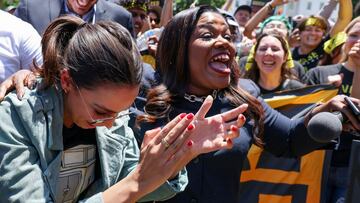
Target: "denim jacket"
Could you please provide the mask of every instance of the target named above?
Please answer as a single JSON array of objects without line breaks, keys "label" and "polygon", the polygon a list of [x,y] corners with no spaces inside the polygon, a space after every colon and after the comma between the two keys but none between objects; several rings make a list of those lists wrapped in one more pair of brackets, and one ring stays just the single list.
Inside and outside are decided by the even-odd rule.
[{"label": "denim jacket", "polygon": [[[23,100],[19,101],[14,93],[10,93],[0,105],[0,189],[1,193],[0,198],[0,202],[55,202],[56,181],[58,179],[63,149],[63,139],[62,135],[63,121],[63,100],[61,91],[54,87],[41,90],[26,90]],[[113,127],[109,129],[105,127],[97,127],[96,132],[97,146],[101,171],[100,177],[84,192],[86,198],[82,201],[91,202],[102,202],[102,192],[122,179],[130,173],[137,165],[139,158],[139,150],[131,129],[127,125],[128,117],[115,120]],[[173,196],[178,192],[183,191],[187,183],[187,178],[186,171],[183,169],[177,179],[165,183],[156,190],[141,199],[141,201],[160,200],[168,199]]]}]

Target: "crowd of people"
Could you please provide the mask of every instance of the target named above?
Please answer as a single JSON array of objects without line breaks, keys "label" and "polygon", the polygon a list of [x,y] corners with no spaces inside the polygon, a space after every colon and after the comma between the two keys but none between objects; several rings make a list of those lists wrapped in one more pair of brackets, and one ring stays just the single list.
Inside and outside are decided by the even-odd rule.
[{"label": "crowd of people", "polygon": [[[0,11],[0,83],[0,192],[0,202],[179,202],[239,202],[240,178],[246,157],[252,144],[280,157],[300,157],[318,149],[332,149],[332,155],[325,193],[327,202],[344,201],[348,180],[349,161],[352,141],[359,138],[360,121],[352,112],[345,100],[349,99],[360,107],[360,70],[360,17],[357,17],[360,5],[352,5],[352,0],[328,0],[319,12],[309,16],[288,17],[274,12],[276,8],[289,2],[285,0],[272,0],[257,10],[248,5],[241,5],[230,14],[231,0],[227,0],[222,8],[195,4],[173,15],[173,0],[166,0],[156,5],[147,0],[21,0],[13,13]],[[290,119],[269,106],[262,98],[266,94],[296,89],[318,84],[330,84],[338,89],[338,95],[326,102],[315,105],[304,117]],[[339,138],[322,142],[313,139],[306,130],[309,122],[317,113],[339,111],[348,119]],[[337,22],[330,24],[327,20],[336,5],[339,5]],[[142,57],[145,53],[154,58],[151,63]]]}]

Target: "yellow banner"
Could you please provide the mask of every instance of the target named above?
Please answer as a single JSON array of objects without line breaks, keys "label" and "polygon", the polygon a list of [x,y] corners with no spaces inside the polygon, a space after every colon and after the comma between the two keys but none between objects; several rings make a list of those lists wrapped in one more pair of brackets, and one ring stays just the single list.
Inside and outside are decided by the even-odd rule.
[{"label": "yellow banner", "polygon": [[[324,168],[324,162],[327,166],[326,150],[318,150],[308,154],[298,159],[292,158],[279,158],[269,153],[254,145],[250,149],[240,179],[241,184],[240,195],[240,202],[253,203],[287,203],[296,202],[317,203],[321,202],[323,178],[324,172],[327,172],[327,167]],[[292,91],[295,94],[288,94],[284,96],[277,96],[265,100],[268,104],[274,108],[279,108],[287,105],[310,104],[320,102],[325,102],[337,94],[338,89],[322,90],[306,95],[299,95]]]}]

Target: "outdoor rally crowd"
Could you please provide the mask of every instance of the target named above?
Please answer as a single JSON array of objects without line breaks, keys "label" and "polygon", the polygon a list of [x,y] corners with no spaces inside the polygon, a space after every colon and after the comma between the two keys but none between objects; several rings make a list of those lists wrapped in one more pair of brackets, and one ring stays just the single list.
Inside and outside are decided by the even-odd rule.
[{"label": "outdoor rally crowd", "polygon": [[[21,0],[15,8],[0,12],[0,149],[0,202],[169,202],[187,203],[204,202],[227,203],[240,202],[240,179],[245,160],[252,144],[278,157],[297,158],[320,149],[333,150],[325,188],[326,202],[344,202],[348,183],[349,159],[353,140],[359,139],[360,121],[350,108],[347,99],[360,107],[360,16],[360,3],[354,6],[351,0],[327,0],[318,13],[308,16],[299,15],[291,17],[281,14],[278,8],[290,2],[286,0],[272,0],[259,7],[244,5],[238,6],[233,14],[229,12],[234,0],[227,0],[221,8],[193,3],[190,7],[174,15],[173,0],[165,0],[157,5],[147,0]],[[290,119],[269,106],[262,97],[266,94],[318,84],[329,84],[339,89],[336,96],[325,102],[318,102],[305,116]],[[308,122],[318,113],[340,111],[348,121],[343,123],[341,135],[333,140],[320,141],[312,138],[307,131]],[[327,21],[337,5],[338,9],[336,22]]]}]

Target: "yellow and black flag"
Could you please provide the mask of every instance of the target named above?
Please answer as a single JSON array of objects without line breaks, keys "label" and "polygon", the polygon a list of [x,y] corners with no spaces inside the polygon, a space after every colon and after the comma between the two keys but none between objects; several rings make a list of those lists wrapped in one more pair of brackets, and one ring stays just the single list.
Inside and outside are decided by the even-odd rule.
[{"label": "yellow and black flag", "polygon": [[[253,145],[250,150],[241,175],[240,181],[241,185],[240,190],[240,202],[253,203],[315,203],[324,202],[325,197],[323,191],[326,187],[323,187],[328,172],[329,154],[324,150],[318,150],[308,154],[300,158],[283,158],[277,157]],[[310,86],[295,90],[285,91],[262,96],[268,104],[290,118],[300,117],[305,115],[317,102],[324,102],[337,95],[338,89],[328,85],[319,85],[315,86]]]}]

